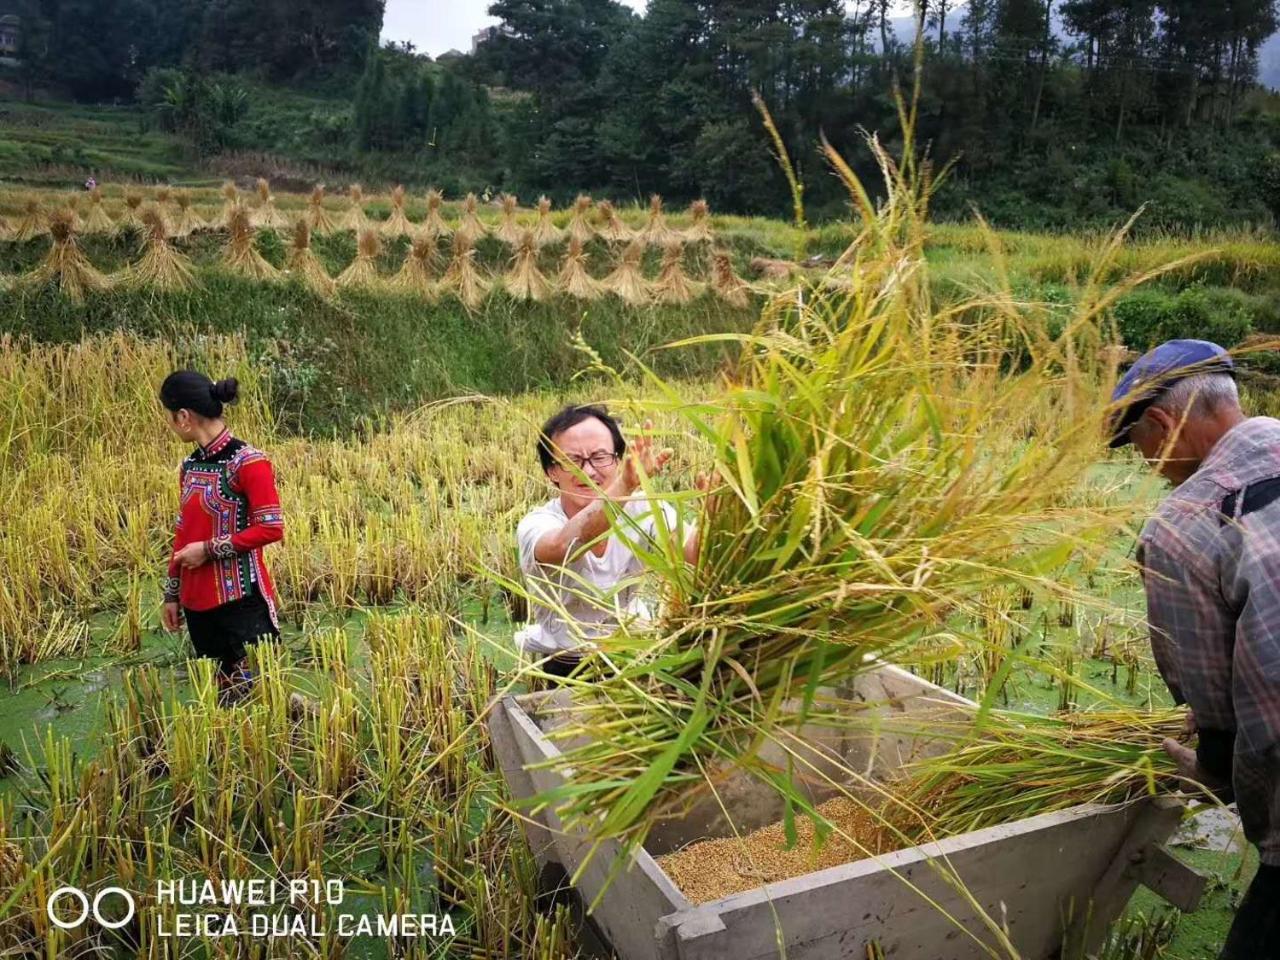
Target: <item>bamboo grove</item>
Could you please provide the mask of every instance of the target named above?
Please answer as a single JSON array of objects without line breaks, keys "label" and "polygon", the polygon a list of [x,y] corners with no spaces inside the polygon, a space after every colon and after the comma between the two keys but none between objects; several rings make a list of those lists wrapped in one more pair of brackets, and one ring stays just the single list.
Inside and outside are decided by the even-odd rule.
[{"label": "bamboo grove", "polygon": [[[632,306],[687,303],[702,295],[717,296],[733,307],[747,307],[753,288],[735,272],[729,253],[717,244],[707,203],[693,202],[680,227],[670,224],[660,197],[652,196],[647,212],[627,211],[631,224],[613,204],[580,195],[570,210],[554,212],[544,196],[533,210],[519,208],[517,197],[505,194],[497,204],[482,204],[473,193],[450,205],[436,189],[427,191],[413,220],[405,188],[397,186],[386,199],[368,199],[356,184],[341,198],[331,198],[320,185],[307,196],[277,197],[266,180],[259,180],[254,191],[246,194],[230,181],[221,190],[221,204],[196,204],[191,191],[165,187],[124,190],[110,203],[99,186],[84,194],[22,194],[0,199],[0,242],[27,244],[47,239],[49,251],[31,271],[0,279],[0,288],[54,285],[75,302],[116,285],[164,291],[190,289],[201,281],[185,249],[196,235],[210,233],[226,236],[215,267],[260,282],[295,280],[324,298],[348,289],[397,292],[430,301],[453,296],[471,311],[499,290],[516,301],[542,301],[559,296],[587,302],[611,295]],[[134,245],[137,255],[121,269],[110,273],[98,270],[80,248],[79,237],[109,236]],[[311,249],[312,238],[351,234],[357,249],[346,267],[331,275]],[[272,265],[261,253],[261,235],[267,231],[285,237],[287,248],[282,266]],[[400,265],[384,273],[379,267],[389,246],[402,249]],[[384,218],[368,215],[375,206],[388,210]],[[481,247],[492,263],[482,263]]]}]

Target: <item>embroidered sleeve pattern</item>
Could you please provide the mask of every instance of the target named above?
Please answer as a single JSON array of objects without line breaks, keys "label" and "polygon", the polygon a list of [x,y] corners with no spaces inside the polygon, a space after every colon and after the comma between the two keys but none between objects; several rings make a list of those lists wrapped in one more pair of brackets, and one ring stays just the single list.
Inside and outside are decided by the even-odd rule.
[{"label": "embroidered sleeve pattern", "polygon": [[235,557],[237,552],[232,542],[232,536],[220,536],[207,541],[206,547],[210,558],[220,560],[231,559]]},{"label": "embroidered sleeve pattern", "polygon": [[248,523],[245,529],[231,535],[229,539],[233,553],[244,553],[282,540],[284,535],[284,520],[271,463],[262,453],[247,446],[236,455],[236,460],[229,474],[231,487],[244,495],[248,503]]}]

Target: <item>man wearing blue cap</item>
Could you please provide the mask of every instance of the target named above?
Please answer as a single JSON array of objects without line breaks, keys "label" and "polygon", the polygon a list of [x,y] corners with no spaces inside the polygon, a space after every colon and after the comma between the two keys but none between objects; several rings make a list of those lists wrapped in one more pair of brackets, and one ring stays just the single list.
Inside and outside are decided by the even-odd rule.
[{"label": "man wearing blue cap", "polygon": [[1247,838],[1259,847],[1261,865],[1238,911],[1220,957],[1224,960],[1280,957],[1280,421],[1266,417],[1246,418],[1240,407],[1233,360],[1222,347],[1204,340],[1172,340],[1152,349],[1129,369],[1113,393],[1112,448],[1132,443],[1174,489],[1143,528],[1137,552],[1147,599],[1152,646],[1159,670],[1177,701],[1188,705],[1199,742],[1194,751],[1170,738],[1163,742],[1183,776],[1224,797],[1234,794]]}]

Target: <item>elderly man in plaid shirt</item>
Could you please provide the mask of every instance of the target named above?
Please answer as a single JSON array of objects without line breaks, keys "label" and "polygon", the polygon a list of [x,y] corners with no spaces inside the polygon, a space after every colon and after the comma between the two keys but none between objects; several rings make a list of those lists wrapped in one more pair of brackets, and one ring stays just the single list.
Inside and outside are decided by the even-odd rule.
[{"label": "elderly man in plaid shirt", "polygon": [[1247,838],[1259,848],[1261,865],[1239,909],[1220,957],[1224,960],[1280,956],[1280,421],[1266,417],[1247,418],[1241,410],[1230,355],[1218,345],[1198,340],[1174,340],[1158,346],[1136,362],[1116,387],[1112,447],[1133,443],[1174,489],[1143,529],[1139,545],[1153,649],[1160,671],[1178,703],[1187,703],[1199,741],[1194,751],[1171,739],[1163,743],[1185,777],[1224,798],[1234,794]]}]

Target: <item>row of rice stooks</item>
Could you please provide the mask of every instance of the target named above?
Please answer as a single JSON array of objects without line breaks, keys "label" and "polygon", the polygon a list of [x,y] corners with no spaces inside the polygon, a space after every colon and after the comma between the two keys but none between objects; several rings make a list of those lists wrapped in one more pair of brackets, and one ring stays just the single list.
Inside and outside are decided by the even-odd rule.
[{"label": "row of rice stooks", "polygon": [[[443,215],[443,196],[437,189],[426,192],[426,217],[417,223],[406,215],[406,190],[399,185],[390,194],[391,215],[380,221],[367,216],[362,188],[351,186],[345,210],[335,211],[327,207],[324,187],[315,186],[303,211],[293,217],[278,208],[268,182],[260,179],[251,202],[231,182],[223,186],[224,203],[219,214],[208,220],[199,213],[189,192],[162,187],[154,191],[154,204],[168,224],[171,236],[180,239],[205,230],[227,230],[237,212],[244,212],[255,229],[285,230],[302,221],[318,236],[347,231],[375,230],[384,238],[438,239],[461,235],[474,242],[490,235],[514,247],[521,243],[527,230],[539,248],[575,238],[584,244],[596,238],[612,243],[640,242],[661,248],[675,242],[710,243],[713,238],[706,201],[695,201],[689,208],[689,227],[679,230],[668,225],[660,196],[652,195],[646,223],[635,229],[626,224],[610,201],[595,202],[589,196],[579,195],[563,228],[552,220],[551,202],[545,197],[540,198],[533,223],[522,222],[516,196],[503,195],[497,224],[486,224],[479,216],[479,201],[473,192],[464,198],[457,224],[450,224]],[[123,211],[114,220],[105,206],[101,188],[96,187],[88,193],[88,213],[80,216],[78,195],[69,195],[63,203],[78,233],[95,234],[143,230],[142,212],[146,197],[136,190],[125,191]],[[12,225],[0,216],[0,240],[23,242],[49,233],[49,223],[39,199],[27,199],[21,217]]]},{"label": "row of rice stooks", "polygon": [[[707,280],[692,280],[683,268],[685,241],[678,237],[664,245],[659,274],[651,281],[643,273],[645,243],[637,237],[626,242],[606,277],[592,276],[583,239],[570,235],[558,269],[549,276],[539,265],[540,248],[533,229],[522,228],[507,272],[499,277],[487,276],[476,262],[473,236],[462,230],[453,231],[451,256],[446,263],[436,237],[415,237],[397,274],[381,276],[376,263],[384,248],[380,232],[370,225],[359,231],[356,258],[336,277],[331,276],[311,248],[312,225],[304,218],[294,223],[284,271],[277,269],[258,252],[251,212],[239,207],[230,212],[220,266],[233,273],[263,282],[294,277],[321,296],[333,296],[340,287],[400,291],[433,300],[443,295],[454,295],[467,309],[475,309],[498,287],[517,300],[542,301],[559,294],[590,301],[609,294],[635,306],[657,303],[682,304],[708,292],[741,309],[750,303],[750,286],[735,273],[727,251],[711,250]],[[116,284],[169,291],[189,289],[198,283],[191,259],[172,244],[173,231],[160,207],[150,207],[137,214],[143,238],[140,259],[109,277],[92,266],[78,246],[74,213],[61,208],[46,219],[53,245],[44,260],[32,271],[12,280],[15,285],[57,284],[64,294],[78,302],[86,292],[104,291]]]}]

